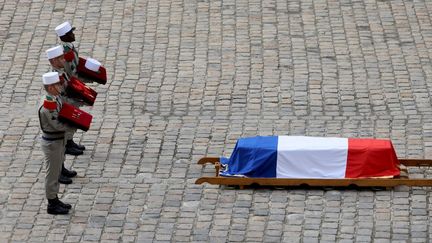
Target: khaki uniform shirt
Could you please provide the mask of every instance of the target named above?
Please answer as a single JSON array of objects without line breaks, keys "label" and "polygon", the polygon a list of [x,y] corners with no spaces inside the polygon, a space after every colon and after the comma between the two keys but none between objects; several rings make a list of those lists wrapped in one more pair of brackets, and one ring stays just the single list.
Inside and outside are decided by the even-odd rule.
[{"label": "khaki uniform shirt", "polygon": [[56,101],[57,105],[56,109],[52,110],[50,110],[46,108],[42,105],[39,109],[39,119],[41,128],[43,132],[43,136],[49,138],[58,138],[60,133],[63,136],[65,132],[66,132],[71,129],[73,129],[71,127],[60,122],[59,122],[58,118],[58,114],[60,111],[62,106],[62,102],[61,98],[59,98],[47,95],[45,98],[46,98],[50,97],[51,99]]},{"label": "khaki uniform shirt", "polygon": [[67,66],[66,68],[70,69],[71,73],[71,74],[76,75],[77,70],[76,69],[77,65],[78,66],[79,61],[79,57],[77,49],[76,49],[72,43],[68,42],[61,42],[62,45],[64,49],[64,52],[67,52],[71,50],[74,52],[74,60],[70,61],[72,62],[67,62]]}]

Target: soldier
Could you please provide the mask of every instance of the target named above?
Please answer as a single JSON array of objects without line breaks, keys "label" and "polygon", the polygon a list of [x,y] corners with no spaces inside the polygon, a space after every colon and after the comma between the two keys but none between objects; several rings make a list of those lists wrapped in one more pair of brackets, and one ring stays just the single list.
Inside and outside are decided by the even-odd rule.
[{"label": "soldier", "polygon": [[61,41],[61,45],[63,46],[64,50],[64,55],[66,62],[65,68],[67,72],[76,77],[81,81],[87,83],[93,83],[94,81],[105,84],[106,82],[106,73],[104,72],[99,73],[98,70],[101,65],[98,61],[91,58],[86,59],[85,67],[88,69],[88,62],[90,62],[90,66],[97,66],[96,70],[89,69],[92,71],[100,74],[95,77],[92,75],[89,76],[88,73],[78,72],[78,66],[80,62],[80,58],[78,52],[73,43],[75,40],[75,36],[74,32],[75,28],[74,26],[73,28],[69,22],[64,22],[56,27],[55,30],[57,34]]},{"label": "soldier", "polygon": [[[59,73],[60,83],[62,84],[63,90],[65,90],[67,86],[67,81],[68,83],[70,75],[65,70],[65,63],[63,51],[63,47],[61,45],[51,48],[46,51],[47,57],[52,67],[55,72]],[[77,129],[73,128],[66,131],[65,136],[66,140],[65,151],[66,154],[75,155],[81,155],[86,148],[82,145],[76,144],[73,140],[73,136]],[[67,184],[73,183],[70,178],[74,177],[77,175],[76,171],[66,169],[63,163],[61,175],[59,179],[60,183]],[[80,106],[81,104],[79,100],[73,99],[67,97],[64,91],[60,94],[61,99],[76,106]]]},{"label": "soldier", "polygon": [[43,82],[45,89],[48,93],[45,97],[44,101],[38,112],[42,135],[41,145],[44,156],[46,167],[45,186],[46,196],[48,200],[47,213],[50,214],[67,214],[71,208],[71,204],[64,203],[58,199],[59,185],[59,179],[62,169],[62,165],[65,159],[65,132],[72,128],[58,121],[58,114],[63,103],[59,97],[63,89],[57,72],[50,72],[43,75]]},{"label": "soldier", "polygon": [[75,29],[75,27],[72,27],[69,22],[64,22],[56,27],[55,30],[57,34],[61,41],[61,45],[63,46],[68,68],[70,68],[72,75],[77,76],[77,72],[76,67],[78,66],[79,58],[78,52],[72,42],[76,41],[75,40],[75,36],[73,32]]}]

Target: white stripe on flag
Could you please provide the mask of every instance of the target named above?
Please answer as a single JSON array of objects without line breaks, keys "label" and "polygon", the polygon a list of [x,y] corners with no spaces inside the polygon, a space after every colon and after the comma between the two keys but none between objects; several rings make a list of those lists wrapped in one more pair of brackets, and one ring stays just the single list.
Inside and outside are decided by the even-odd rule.
[{"label": "white stripe on flag", "polygon": [[276,178],[345,178],[348,149],[348,138],[318,137],[292,136],[279,136],[278,139]]}]

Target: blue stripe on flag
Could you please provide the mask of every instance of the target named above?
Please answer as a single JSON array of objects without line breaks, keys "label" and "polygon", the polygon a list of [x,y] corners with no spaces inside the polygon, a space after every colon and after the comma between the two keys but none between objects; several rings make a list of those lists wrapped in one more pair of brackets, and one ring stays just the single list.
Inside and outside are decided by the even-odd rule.
[{"label": "blue stripe on flag", "polygon": [[240,138],[237,143],[231,156],[228,161],[224,158],[220,159],[222,163],[228,165],[227,171],[221,172],[221,176],[239,176],[269,178],[276,178],[277,149],[278,145],[278,136],[257,136],[259,137]]}]

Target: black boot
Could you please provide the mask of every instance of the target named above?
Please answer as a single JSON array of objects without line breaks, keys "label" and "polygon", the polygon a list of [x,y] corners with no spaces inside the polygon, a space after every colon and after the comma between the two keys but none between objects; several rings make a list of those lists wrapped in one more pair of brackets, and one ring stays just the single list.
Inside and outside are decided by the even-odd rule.
[{"label": "black boot", "polygon": [[58,199],[58,197],[52,200],[55,200],[57,204],[58,204],[62,207],[68,209],[68,210],[72,208],[73,207],[69,204],[67,203],[64,203]]},{"label": "black boot", "polygon": [[85,146],[77,144],[73,141],[73,139],[69,140],[67,140],[66,146],[69,147],[67,146],[71,147],[76,148],[76,149],[84,151],[86,149]]},{"label": "black boot", "polygon": [[67,214],[69,213],[69,209],[62,206],[61,202],[57,197],[54,199],[48,199],[47,213],[50,214],[58,215],[59,214]]},{"label": "black boot", "polygon": [[69,178],[64,176],[65,175],[60,174],[60,176],[58,180],[59,183],[64,184],[70,184],[72,183],[72,179]]},{"label": "black boot", "polygon": [[75,148],[73,147],[68,147],[66,146],[65,154],[73,155],[75,156],[82,155],[83,153],[83,151]]},{"label": "black boot", "polygon": [[63,177],[71,178],[75,177],[77,174],[77,172],[73,170],[69,170],[65,168],[64,163],[62,167],[61,175],[65,176]]}]

